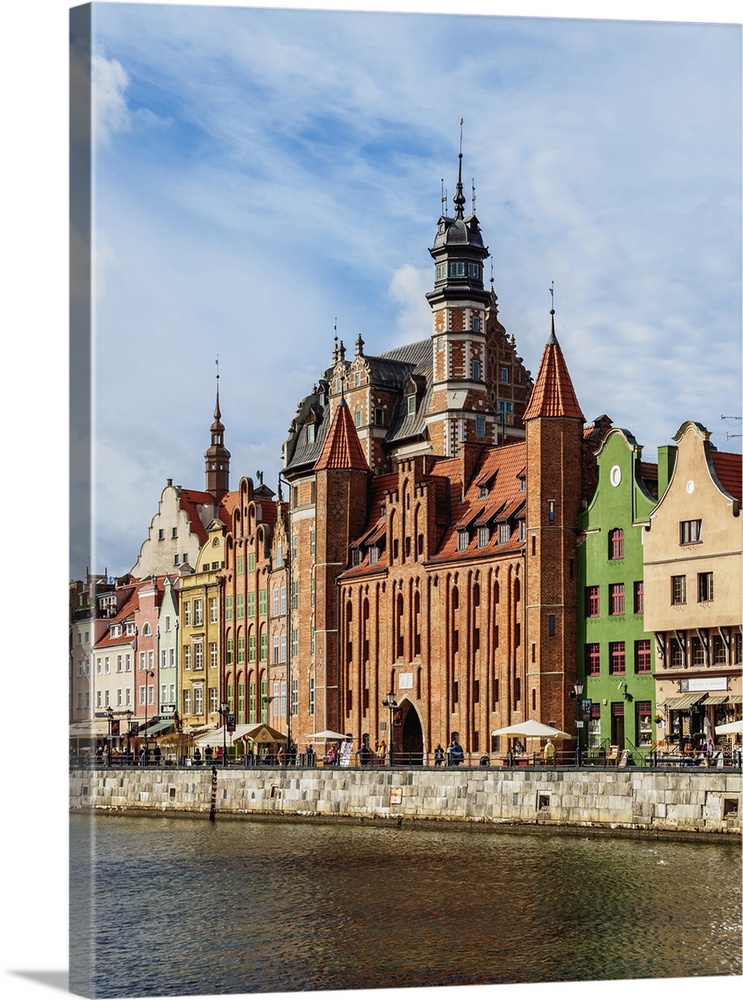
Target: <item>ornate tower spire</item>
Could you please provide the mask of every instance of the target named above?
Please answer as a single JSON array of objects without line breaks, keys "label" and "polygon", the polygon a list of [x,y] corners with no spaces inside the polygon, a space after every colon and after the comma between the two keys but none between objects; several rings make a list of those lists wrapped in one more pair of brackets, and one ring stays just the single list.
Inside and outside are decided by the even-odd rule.
[{"label": "ornate tower spire", "polygon": [[217,367],[216,384],[216,400],[213,421],[210,428],[211,444],[204,454],[205,460],[206,482],[206,491],[213,495],[217,506],[229,489],[229,467],[230,453],[224,445],[224,426],[221,421],[221,415],[219,399],[219,383],[218,358],[215,363]]}]

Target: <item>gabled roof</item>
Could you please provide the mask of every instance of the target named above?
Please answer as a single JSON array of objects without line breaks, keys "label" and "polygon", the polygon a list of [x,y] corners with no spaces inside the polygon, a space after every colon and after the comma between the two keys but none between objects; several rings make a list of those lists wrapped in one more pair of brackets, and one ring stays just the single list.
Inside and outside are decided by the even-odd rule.
[{"label": "gabled roof", "polygon": [[326,469],[353,469],[368,472],[369,468],[348,407],[342,398],[336,409],[322,450],[319,457],[312,468],[315,472]]},{"label": "gabled roof", "polygon": [[545,417],[566,417],[585,420],[578,401],[566,363],[554,331],[554,315],[553,313],[552,330],[544,351],[532,393],[523,417],[524,421],[531,419]]}]

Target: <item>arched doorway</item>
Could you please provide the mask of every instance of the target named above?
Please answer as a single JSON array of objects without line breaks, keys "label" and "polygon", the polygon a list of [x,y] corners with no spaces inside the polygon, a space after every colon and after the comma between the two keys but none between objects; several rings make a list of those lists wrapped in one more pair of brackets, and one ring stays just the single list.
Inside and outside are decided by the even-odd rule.
[{"label": "arched doorway", "polygon": [[424,749],[422,728],[420,718],[416,709],[410,702],[403,702],[402,749],[401,763],[420,766],[424,763]]}]

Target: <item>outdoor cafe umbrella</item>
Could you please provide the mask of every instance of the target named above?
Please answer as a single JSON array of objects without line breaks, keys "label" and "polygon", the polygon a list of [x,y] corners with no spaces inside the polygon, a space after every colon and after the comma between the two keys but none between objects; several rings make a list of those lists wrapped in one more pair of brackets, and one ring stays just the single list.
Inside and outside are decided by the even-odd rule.
[{"label": "outdoor cafe umbrella", "polygon": [[553,739],[573,739],[569,734],[542,723],[536,720],[531,719],[520,723],[515,723],[492,732],[492,736],[505,736],[525,738],[545,738],[549,737]]},{"label": "outdoor cafe umbrella", "polygon": [[743,733],[743,718],[735,721],[718,726],[715,729],[716,734],[726,735],[727,734],[739,734]]},{"label": "outdoor cafe umbrella", "polygon": [[330,730],[324,730],[316,733],[309,734],[306,738],[312,740],[346,740],[346,734],[337,732]]}]

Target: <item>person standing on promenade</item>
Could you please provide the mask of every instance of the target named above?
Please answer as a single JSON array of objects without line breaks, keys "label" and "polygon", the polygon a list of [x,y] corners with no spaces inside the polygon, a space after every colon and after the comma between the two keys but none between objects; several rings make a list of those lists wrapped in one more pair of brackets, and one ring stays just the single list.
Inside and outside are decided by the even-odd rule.
[{"label": "person standing on promenade", "polygon": [[555,759],[555,748],[550,738],[549,737],[543,751],[543,756],[545,765],[550,766],[554,765]]},{"label": "person standing on promenade", "polygon": [[353,751],[353,740],[351,734],[346,734],[346,738],[342,743],[340,749],[340,766],[347,767],[350,765],[351,756]]},{"label": "person standing on promenade", "polygon": [[437,767],[442,765],[444,761],[445,757],[445,752],[439,741],[434,751],[434,763]]},{"label": "person standing on promenade", "polygon": [[459,742],[456,734],[452,734],[452,739],[451,743],[447,749],[446,754],[447,762],[448,766],[458,766],[464,761],[464,752]]}]

